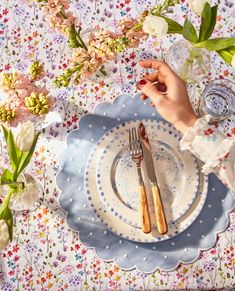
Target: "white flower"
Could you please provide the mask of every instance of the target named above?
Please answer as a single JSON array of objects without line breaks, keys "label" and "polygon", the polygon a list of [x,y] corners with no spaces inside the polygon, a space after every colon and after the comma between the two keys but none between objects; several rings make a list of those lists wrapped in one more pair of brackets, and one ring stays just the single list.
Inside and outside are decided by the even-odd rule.
[{"label": "white flower", "polygon": [[235,54],[234,54],[231,61],[231,65],[235,70]]},{"label": "white flower", "polygon": [[5,221],[4,220],[0,220],[0,249],[3,249],[8,245],[9,241],[9,236],[8,227]]},{"label": "white flower", "polygon": [[16,145],[19,150],[23,152],[29,151],[34,141],[35,137],[35,132],[33,123],[30,121],[26,121],[28,122],[19,123],[17,127],[14,132],[15,142]]},{"label": "white flower", "polygon": [[191,9],[194,13],[201,15],[202,12],[207,1],[210,5],[210,0],[189,0],[189,2],[188,2]]},{"label": "white flower", "polygon": [[145,19],[143,23],[143,31],[148,34],[156,36],[163,36],[167,33],[168,29],[168,24],[164,18],[157,16],[152,15],[148,15]]}]

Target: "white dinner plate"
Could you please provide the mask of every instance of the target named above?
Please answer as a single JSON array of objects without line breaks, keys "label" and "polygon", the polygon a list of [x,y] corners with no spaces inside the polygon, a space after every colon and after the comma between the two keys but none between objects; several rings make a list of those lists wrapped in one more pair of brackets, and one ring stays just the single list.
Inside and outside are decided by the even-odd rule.
[{"label": "white dinner plate", "polygon": [[[178,147],[180,137],[167,125],[158,122],[148,121],[145,125],[150,141],[156,172],[167,219],[168,223],[174,222],[178,219],[190,208],[198,190],[199,182],[199,172],[196,160],[188,151],[180,151]],[[121,219],[132,226],[141,227],[139,211],[138,186],[138,179],[136,165],[133,161],[129,153],[128,134],[129,129],[140,122],[128,124],[124,127],[114,129],[103,137],[100,143],[104,149],[99,159],[97,166],[97,177],[98,189],[105,206]],[[150,185],[148,179],[145,164],[141,163],[143,176],[145,183],[152,220],[152,224],[155,225],[153,202]],[[103,146],[106,144],[106,140],[110,140],[107,146]]]},{"label": "white dinner plate", "polygon": [[[168,221],[169,230],[166,235],[160,235],[154,226],[151,234],[144,234],[139,226],[138,217],[138,208],[137,203],[132,203],[132,208],[128,202],[122,203],[123,198],[119,199],[116,194],[116,190],[111,189],[111,194],[107,191],[106,184],[101,183],[101,176],[101,172],[99,166],[101,162],[108,153],[108,147],[114,148],[113,154],[114,160],[111,159],[111,163],[103,163],[108,167],[112,167],[113,161],[115,161],[115,157],[118,153],[112,144],[120,144],[121,152],[125,153],[125,149],[127,145],[127,141],[125,135],[128,129],[138,125],[140,121],[132,121],[121,125],[113,129],[102,137],[92,152],[87,165],[85,179],[85,183],[88,197],[96,213],[107,226],[110,229],[115,233],[125,238],[140,242],[153,242],[165,240],[174,236],[180,233],[188,227],[196,218],[202,209],[205,199],[207,191],[207,181],[205,181],[203,175],[200,175],[200,188],[194,193],[187,193],[191,198],[188,199],[188,207],[182,207],[176,203],[172,203],[174,195],[167,200],[167,195],[163,195],[164,205],[166,209],[167,215],[172,215],[167,217]],[[151,141],[157,138],[156,146],[156,151],[154,155],[158,161],[161,161],[163,168],[170,166],[175,167],[175,174],[170,179],[171,181],[180,177],[179,169],[185,172],[190,169],[187,158],[183,154],[179,152],[179,137],[178,133],[172,126],[165,122],[153,120],[145,120],[144,124]],[[111,208],[109,204],[105,201],[104,197],[111,197],[124,207],[125,211],[128,209],[137,219],[137,227],[134,222],[130,223],[127,219],[122,219],[121,215],[126,216],[126,213],[116,211],[116,208]],[[192,173],[196,174],[190,178],[187,172],[188,182],[186,178],[184,189],[186,189],[191,182],[198,189],[199,175],[196,160],[188,152],[188,158],[191,162]],[[178,213],[181,213],[179,219],[173,218],[172,213],[168,211],[168,205],[170,199],[171,205],[176,205],[179,209]],[[178,185],[175,190],[175,201],[183,201],[184,191],[179,191]],[[136,184],[137,178],[133,171],[132,182],[130,183],[126,180],[125,186],[129,189],[129,184],[133,184],[137,195],[138,184]],[[107,172],[106,181],[110,180],[109,185],[112,187],[110,172]],[[163,163],[164,156],[169,158],[172,162]],[[125,138],[113,138],[118,131],[118,136],[122,136]],[[180,185],[185,181],[181,176]],[[173,141],[169,146],[169,139]],[[154,209],[150,207],[152,214]],[[161,176],[157,171],[157,175]],[[153,216],[150,220],[154,220]],[[132,165],[133,170],[135,165]],[[116,168],[115,173],[118,173]]]}]

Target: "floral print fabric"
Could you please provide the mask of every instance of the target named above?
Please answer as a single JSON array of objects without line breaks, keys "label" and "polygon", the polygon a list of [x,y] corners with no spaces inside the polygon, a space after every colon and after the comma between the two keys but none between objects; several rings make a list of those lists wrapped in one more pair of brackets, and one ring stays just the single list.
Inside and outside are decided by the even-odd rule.
[{"label": "floral print fabric", "polygon": [[[202,252],[200,258],[195,262],[188,265],[181,264],[177,269],[170,272],[165,272],[158,270],[152,274],[144,274],[138,270],[122,271],[115,262],[108,263],[100,260],[93,250],[89,250],[80,243],[79,234],[70,230],[66,221],[66,214],[59,208],[58,200],[60,192],[56,184],[56,176],[59,170],[59,158],[61,153],[66,147],[66,138],[68,133],[77,128],[80,117],[87,112],[91,112],[97,103],[103,101],[111,101],[121,93],[135,94],[136,90],[136,83],[144,73],[137,64],[140,59],[153,58],[163,59],[168,48],[181,37],[173,35],[160,39],[150,37],[136,49],[130,49],[119,55],[116,61],[111,64],[111,73],[108,79],[96,81],[88,80],[79,86],[57,89],[53,87],[52,80],[54,76],[61,73],[68,65],[70,53],[65,36],[47,26],[44,19],[44,13],[38,7],[36,2],[28,0],[1,0],[0,5],[0,71],[10,72],[15,69],[23,73],[27,72],[31,62],[37,59],[45,63],[45,77],[46,83],[53,97],[60,101],[59,107],[65,118],[63,122],[54,124],[43,130],[38,143],[35,154],[27,170],[40,181],[45,191],[44,201],[40,208],[32,212],[18,213],[15,222],[15,239],[5,250],[0,253],[0,290],[9,291],[22,290],[26,291],[99,290],[180,290],[190,289],[209,290],[230,288],[234,287],[235,279],[234,275],[235,257],[234,245],[235,241],[235,212],[230,212],[230,224],[226,231],[218,236],[218,240],[214,248]],[[156,0],[74,0],[71,9],[85,29],[98,26],[115,31],[117,21],[125,17],[138,17],[142,11],[156,4]],[[197,90],[199,97],[206,83],[215,78],[226,78],[234,80],[233,68],[226,66],[212,51],[211,56],[213,65],[211,72],[197,87],[190,91],[193,104],[197,107]],[[232,0],[228,1],[222,0],[220,5],[215,32],[216,37],[231,35],[234,26],[235,6]],[[235,126],[234,117],[221,123],[220,130],[228,137],[235,136]],[[190,13],[186,0],[175,9],[174,18],[182,23],[184,17]],[[0,132],[0,165],[7,163],[5,143]],[[199,22],[199,18],[191,14],[190,17],[195,24]]]}]

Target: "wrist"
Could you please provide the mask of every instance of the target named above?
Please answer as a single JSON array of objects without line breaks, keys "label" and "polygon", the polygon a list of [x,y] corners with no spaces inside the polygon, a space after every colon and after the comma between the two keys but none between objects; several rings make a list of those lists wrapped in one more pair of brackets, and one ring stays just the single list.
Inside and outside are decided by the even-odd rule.
[{"label": "wrist", "polygon": [[183,135],[189,127],[193,127],[195,123],[197,120],[197,119],[196,115],[194,115],[189,118],[185,120],[181,120],[177,121],[174,125],[177,130],[179,130]]}]

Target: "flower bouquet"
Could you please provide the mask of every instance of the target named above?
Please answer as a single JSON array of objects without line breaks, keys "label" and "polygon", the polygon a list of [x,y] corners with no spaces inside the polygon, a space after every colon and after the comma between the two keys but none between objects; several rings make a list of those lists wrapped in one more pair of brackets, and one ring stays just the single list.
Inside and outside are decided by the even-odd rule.
[{"label": "flower bouquet", "polygon": [[20,206],[20,210],[24,210],[31,209],[33,205],[39,198],[39,188],[34,178],[28,179],[29,176],[22,173],[31,160],[39,135],[40,134],[35,132],[33,124],[29,121],[26,122],[18,125],[13,135],[12,130],[2,126],[7,147],[11,170],[5,168],[0,177],[0,195],[2,202],[0,205],[0,249],[5,248],[9,241],[11,241],[13,236],[13,217],[12,210],[19,210],[17,206]]},{"label": "flower bouquet", "polygon": [[16,72],[8,73],[2,73],[0,76],[0,89],[1,93],[0,104],[0,122],[12,126],[16,126],[20,122],[28,120],[32,120],[35,124],[39,124],[42,121],[52,108],[53,103],[48,91],[43,85],[43,87],[36,85],[36,81],[40,80],[44,75],[43,66],[37,61],[31,65],[29,74],[24,74]]}]

